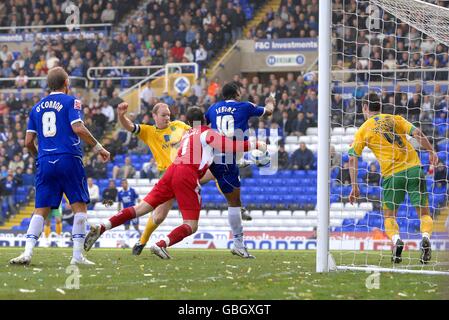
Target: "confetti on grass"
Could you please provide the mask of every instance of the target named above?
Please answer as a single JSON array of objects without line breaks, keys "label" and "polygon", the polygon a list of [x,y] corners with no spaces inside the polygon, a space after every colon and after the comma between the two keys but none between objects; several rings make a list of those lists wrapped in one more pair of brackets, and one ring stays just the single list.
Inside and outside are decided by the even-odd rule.
[{"label": "confetti on grass", "polygon": [[59,288],[57,288],[56,291],[64,295],[66,294],[64,290]]},{"label": "confetti on grass", "polygon": [[20,292],[25,293],[33,293],[37,290],[33,289],[31,290],[27,289],[19,289]]}]

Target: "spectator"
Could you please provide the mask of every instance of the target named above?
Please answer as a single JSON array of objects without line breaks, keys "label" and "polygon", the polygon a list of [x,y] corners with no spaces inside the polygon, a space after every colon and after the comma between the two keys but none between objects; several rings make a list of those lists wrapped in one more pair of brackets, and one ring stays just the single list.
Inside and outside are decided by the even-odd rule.
[{"label": "spectator", "polygon": [[102,197],[103,201],[110,201],[115,202],[117,201],[117,197],[118,191],[115,184],[115,180],[111,179],[109,181],[108,187],[102,191]]},{"label": "spectator", "polygon": [[332,170],[336,168],[340,168],[341,164],[341,161],[342,157],[341,153],[337,152],[334,145],[331,145],[330,148],[331,169]]},{"label": "spectator", "polygon": [[17,88],[21,89],[22,88],[26,88],[27,86],[28,81],[28,77],[25,73],[25,71],[24,69],[20,69],[19,74],[16,78],[15,80],[15,84]]},{"label": "spectator", "polygon": [[447,185],[448,175],[446,166],[440,161],[436,167],[435,166],[434,178],[434,182],[437,187],[444,187]]},{"label": "spectator", "polygon": [[192,49],[190,47],[186,47],[183,55],[182,62],[188,63],[193,62],[195,58],[194,57],[193,52],[192,54]]},{"label": "spectator", "polygon": [[292,157],[292,163],[291,165],[292,169],[297,170],[308,170],[313,169],[314,163],[314,156],[311,150],[307,148],[305,143],[301,142],[300,144],[300,148],[293,152]]},{"label": "spectator", "polygon": [[177,62],[182,62],[183,57],[185,52],[185,48],[183,47],[182,46],[182,42],[178,40],[177,42],[176,40],[175,46],[171,49],[171,53],[176,63]]},{"label": "spectator", "polygon": [[152,159],[147,163],[144,164],[141,171],[140,172],[140,178],[145,178],[149,179],[149,180],[158,178],[159,174],[159,173],[156,162],[155,162],[154,158],[150,158]]},{"label": "spectator", "polygon": [[337,176],[336,182],[342,185],[350,185],[351,183],[349,167],[349,163],[348,162],[344,162],[346,163],[343,163],[343,167],[340,167],[340,169],[338,177]]},{"label": "spectator", "polygon": [[97,185],[93,183],[93,179],[89,177],[87,180],[88,189],[90,200],[90,202],[88,206],[88,209],[91,210],[93,209],[96,203],[100,201],[100,193],[98,185]]},{"label": "spectator", "polygon": [[149,109],[151,105],[154,105],[154,102],[155,94],[152,88],[151,87],[151,82],[148,82],[144,89],[141,91],[140,96],[141,101],[145,107]]},{"label": "spectator", "polygon": [[311,126],[316,126],[317,120],[318,103],[316,91],[309,89],[307,95],[306,99],[304,100],[303,109],[306,115],[306,118],[308,122]]},{"label": "spectator", "polygon": [[283,144],[282,143],[279,147],[278,154],[278,166],[279,170],[281,170],[288,169],[289,165],[289,157],[288,153],[285,150],[285,148]]},{"label": "spectator", "polygon": [[108,2],[105,9],[102,11],[101,16],[101,21],[104,23],[112,23],[115,21],[115,17],[116,13],[112,6],[112,2]]},{"label": "spectator", "polygon": [[207,51],[202,43],[201,43],[197,49],[195,51],[195,62],[201,67],[199,68],[204,68],[206,65],[206,61],[208,57],[208,55]]},{"label": "spectator", "polygon": [[18,167],[20,167],[23,169],[25,168],[25,164],[23,160],[22,159],[20,154],[15,154],[13,158],[13,161],[10,162],[9,165],[8,169],[14,172],[15,172]]},{"label": "spectator", "polygon": [[294,120],[292,124],[292,135],[301,136],[306,135],[307,127],[308,129],[309,125],[307,121],[304,116],[304,114],[303,112],[299,112],[297,116],[297,119]]},{"label": "spectator", "polygon": [[124,179],[133,178],[136,172],[136,170],[131,163],[131,161],[130,157],[126,157],[125,159],[125,163],[122,167],[116,166],[114,166],[113,171],[113,179],[118,179],[116,178]]},{"label": "spectator", "polygon": [[115,113],[113,108],[108,102],[107,98],[103,98],[101,102],[102,106],[101,108],[101,112],[106,118],[108,123],[110,124],[114,121],[115,117]]},{"label": "spectator", "polygon": [[282,112],[282,120],[278,122],[279,127],[280,127],[286,136],[291,134],[294,130],[293,125],[294,127],[294,121],[291,120],[287,111],[283,111],[285,112]]},{"label": "spectator", "polygon": [[408,117],[407,117],[410,122],[418,122],[420,117],[421,111],[421,103],[420,94],[416,93],[414,93],[412,97],[408,102]]},{"label": "spectator", "polygon": [[6,220],[9,216],[17,214],[16,213],[16,209],[14,197],[16,189],[16,183],[14,180],[13,174],[9,173],[6,178],[4,178],[0,181],[0,185],[3,202],[2,205],[3,206],[8,208],[8,212],[9,213],[4,216],[4,220]]},{"label": "spectator", "polygon": [[366,177],[366,183],[369,185],[375,186],[379,186],[380,184],[380,175],[375,164],[373,163],[372,163],[369,168],[369,170]]},{"label": "spectator", "polygon": [[95,179],[105,179],[107,176],[107,168],[106,163],[104,163],[100,155],[96,155],[98,156],[92,161],[92,169],[93,175],[91,176]]}]

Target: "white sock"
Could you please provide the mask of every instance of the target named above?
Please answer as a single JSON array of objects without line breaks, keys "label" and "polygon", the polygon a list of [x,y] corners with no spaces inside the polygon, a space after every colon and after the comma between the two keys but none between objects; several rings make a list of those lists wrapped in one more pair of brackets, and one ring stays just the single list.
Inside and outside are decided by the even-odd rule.
[{"label": "white sock", "polygon": [[126,238],[126,243],[129,247],[130,243],[130,235],[131,231],[129,229],[125,231],[127,232],[125,234]]},{"label": "white sock", "polygon": [[430,235],[427,233],[422,233],[422,238],[424,239],[425,238],[430,239]]},{"label": "white sock", "polygon": [[234,244],[243,245],[243,229],[241,215],[241,207],[228,207],[228,221],[231,228],[234,240]]},{"label": "white sock", "polygon": [[76,260],[77,259],[81,258],[82,254],[83,246],[85,237],[86,229],[87,214],[85,213],[76,213],[74,216],[74,220],[72,229],[73,249],[73,256]]},{"label": "white sock", "polygon": [[27,231],[25,249],[24,254],[27,255],[31,256],[33,252],[33,249],[42,232],[44,227],[44,223],[45,219],[42,216],[35,214],[32,217]]},{"label": "white sock", "polygon": [[393,234],[392,240],[395,245],[397,241],[399,238],[400,240],[400,235],[399,234],[395,234],[394,236]]}]

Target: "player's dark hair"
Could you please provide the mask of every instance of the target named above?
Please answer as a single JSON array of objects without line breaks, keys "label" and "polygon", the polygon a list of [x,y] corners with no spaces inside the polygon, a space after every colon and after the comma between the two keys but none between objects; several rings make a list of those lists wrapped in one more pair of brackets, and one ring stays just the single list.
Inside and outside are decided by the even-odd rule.
[{"label": "player's dark hair", "polygon": [[229,100],[234,99],[237,97],[240,86],[238,82],[234,81],[227,83],[223,86],[222,91],[222,95],[225,100]]},{"label": "player's dark hair", "polygon": [[65,70],[61,67],[57,67],[50,69],[47,76],[47,80],[48,86],[51,91],[55,91],[63,89],[64,87],[65,82],[68,77],[68,75]]},{"label": "player's dark hair", "polygon": [[366,96],[363,102],[363,104],[367,104],[370,112],[380,112],[381,110],[381,103],[380,99],[376,93],[369,93],[368,96]]},{"label": "player's dark hair", "polygon": [[205,122],[204,114],[202,110],[198,107],[190,107],[187,111],[186,116],[187,124],[193,127],[194,125],[199,123],[204,124]]}]

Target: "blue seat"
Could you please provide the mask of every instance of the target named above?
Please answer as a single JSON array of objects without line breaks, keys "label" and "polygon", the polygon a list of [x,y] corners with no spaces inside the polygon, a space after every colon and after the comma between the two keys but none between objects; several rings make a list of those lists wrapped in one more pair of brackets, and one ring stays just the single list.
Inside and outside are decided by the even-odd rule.
[{"label": "blue seat", "polygon": [[130,156],[131,162],[134,166],[136,163],[140,163],[142,162],[141,160],[141,156],[139,155],[134,155],[134,154]]},{"label": "blue seat", "polygon": [[296,196],[294,195],[289,194],[287,195],[282,196],[282,202],[287,203],[285,204],[290,204],[298,202],[296,200]]},{"label": "blue seat", "polygon": [[125,161],[125,155],[119,154],[121,155],[116,155],[114,159],[114,163],[118,165],[123,164]]},{"label": "blue seat", "polygon": [[293,170],[293,174],[296,178],[297,177],[301,178],[306,176],[306,171],[302,170],[295,170],[294,172]]},{"label": "blue seat", "polygon": [[349,218],[345,218],[342,223],[343,228],[344,227],[351,226],[355,226],[355,219]]},{"label": "blue seat", "polygon": [[285,177],[287,178],[292,176],[292,171],[290,170],[280,170],[278,173],[279,176],[281,177]]},{"label": "blue seat", "polygon": [[21,224],[19,224],[23,227],[28,227],[28,226],[30,222],[31,218],[24,218],[21,222]]}]

